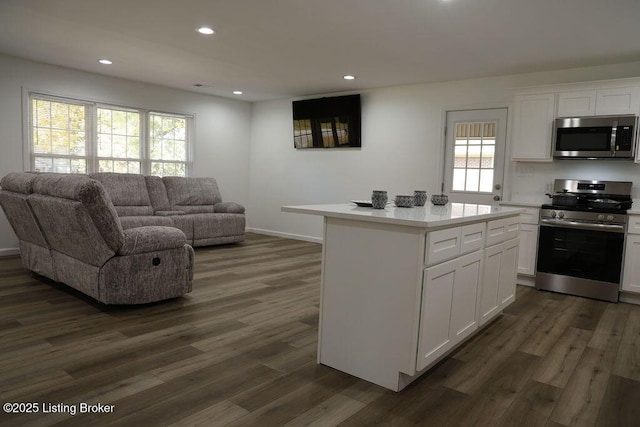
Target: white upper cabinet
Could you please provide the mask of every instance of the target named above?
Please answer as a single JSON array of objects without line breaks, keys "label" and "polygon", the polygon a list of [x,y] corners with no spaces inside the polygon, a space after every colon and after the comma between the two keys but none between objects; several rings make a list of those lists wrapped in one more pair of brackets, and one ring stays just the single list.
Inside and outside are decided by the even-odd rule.
[{"label": "white upper cabinet", "polygon": [[623,88],[616,88],[580,91],[560,92],[558,95],[558,100],[557,117],[568,117],[602,115],[616,115],[637,114],[640,109],[640,89],[637,87],[625,87]]},{"label": "white upper cabinet", "polygon": [[638,87],[630,87],[628,88],[602,89],[597,91],[596,109],[595,114],[598,115],[613,115],[638,114],[639,109],[640,91]]},{"label": "white upper cabinet", "polygon": [[596,107],[596,90],[591,90],[589,91],[583,91],[561,92],[558,95],[558,106],[557,117],[590,116],[595,115]]},{"label": "white upper cabinet", "polygon": [[514,113],[511,160],[532,161],[551,161],[552,128],[555,115],[556,93],[545,93],[543,94],[519,95],[514,96]]}]

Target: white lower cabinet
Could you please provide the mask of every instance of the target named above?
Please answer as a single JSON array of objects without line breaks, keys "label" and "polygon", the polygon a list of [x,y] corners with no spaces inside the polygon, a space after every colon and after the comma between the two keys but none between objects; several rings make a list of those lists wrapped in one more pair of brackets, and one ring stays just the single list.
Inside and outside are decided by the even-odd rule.
[{"label": "white lower cabinet", "polygon": [[[527,207],[524,213],[520,215],[520,245],[518,253],[518,261],[517,272],[519,276],[526,276],[521,283],[529,283],[533,286],[533,282],[529,282],[535,275],[536,269],[538,242],[539,224],[539,208]],[[509,203],[505,203],[504,206],[510,206]],[[509,239],[515,236],[508,236]]]},{"label": "white lower cabinet", "polygon": [[640,260],[640,235],[636,234],[628,234],[626,238],[626,245],[624,259],[624,266],[621,290],[640,294],[640,262],[637,261]]},{"label": "white lower cabinet", "polygon": [[519,238],[516,238],[503,243],[503,254],[500,267],[500,277],[498,291],[498,297],[500,312],[504,308],[512,303],[515,299],[519,246]]},{"label": "white lower cabinet", "polygon": [[518,274],[529,276],[534,276],[535,274],[537,253],[538,236],[539,226],[537,225],[522,223],[520,230],[520,245],[518,261]]},{"label": "white lower cabinet", "polygon": [[502,251],[494,270],[509,269],[506,273],[497,275],[494,297],[505,304],[513,300],[517,254],[517,238],[520,210],[506,209],[504,213],[498,211],[490,220],[479,220],[474,217],[463,222],[418,227],[337,217],[325,217],[318,345],[318,362],[395,391],[400,391],[479,330],[479,298],[482,294],[487,230],[491,228],[495,247]]},{"label": "white lower cabinet", "polygon": [[423,282],[420,332],[418,346],[417,370],[422,370],[436,360],[478,328],[476,311],[477,307],[477,294],[481,279],[483,250],[481,250],[429,268],[424,271]]},{"label": "white lower cabinet", "polygon": [[484,249],[484,261],[482,283],[478,300],[479,325],[484,324],[500,313],[503,308],[515,300],[516,281],[518,261],[518,253],[519,239],[516,238]]},{"label": "white lower cabinet", "polygon": [[479,298],[479,324],[485,323],[496,315],[499,309],[498,298],[498,290],[500,279],[500,266],[502,262],[502,258],[503,254],[502,245],[498,244],[485,249],[484,252],[484,271],[482,281],[482,286]]}]

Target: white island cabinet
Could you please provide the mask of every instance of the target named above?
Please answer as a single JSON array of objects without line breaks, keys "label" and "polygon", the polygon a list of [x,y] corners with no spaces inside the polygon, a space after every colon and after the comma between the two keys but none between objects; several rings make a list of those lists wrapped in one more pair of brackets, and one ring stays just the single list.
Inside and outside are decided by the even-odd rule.
[{"label": "white island cabinet", "polygon": [[454,203],[444,207],[434,206],[407,208],[388,207],[380,211],[346,204],[327,205],[285,206],[283,212],[319,215],[324,217],[323,253],[318,354],[318,362],[395,391],[401,390],[477,331],[515,299],[515,291],[520,215],[525,210],[517,208]]}]

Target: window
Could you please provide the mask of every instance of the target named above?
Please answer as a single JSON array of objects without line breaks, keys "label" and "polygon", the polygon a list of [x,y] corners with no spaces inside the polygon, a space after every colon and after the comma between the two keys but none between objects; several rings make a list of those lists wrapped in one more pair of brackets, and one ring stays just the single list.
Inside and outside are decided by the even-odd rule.
[{"label": "window", "polygon": [[30,169],[34,171],[68,173],[108,172],[149,174],[163,176],[187,176],[190,164],[189,139],[192,117],[183,115],[162,113],[59,98],[32,93],[30,97],[30,136],[29,141]]},{"label": "window", "polygon": [[31,157],[31,169],[38,171],[82,173],[87,173],[86,131],[87,127],[86,118],[86,105],[78,103],[60,102],[44,99],[33,99],[31,104],[32,108]]},{"label": "window", "polygon": [[152,174],[162,176],[168,175],[185,176],[186,149],[187,143],[186,135],[187,125],[186,119],[173,116],[152,113],[150,116],[150,147],[151,169]]},{"label": "window", "polygon": [[97,108],[97,148],[98,172],[140,173],[142,158],[140,140],[140,125],[141,115],[137,111],[103,108]]},{"label": "window", "polygon": [[493,188],[494,161],[496,140],[496,121],[491,122],[460,122],[456,124],[455,135],[453,180],[453,191],[488,192],[492,192]]}]

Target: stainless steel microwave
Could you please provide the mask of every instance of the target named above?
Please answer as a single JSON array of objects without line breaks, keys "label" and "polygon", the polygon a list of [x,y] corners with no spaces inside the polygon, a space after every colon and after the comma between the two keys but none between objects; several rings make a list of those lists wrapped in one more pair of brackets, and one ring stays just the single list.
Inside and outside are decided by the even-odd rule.
[{"label": "stainless steel microwave", "polygon": [[563,159],[567,158],[584,159],[633,159],[635,154],[636,139],[638,124],[638,117],[632,115],[622,116],[580,117],[556,119],[554,125],[554,158]]}]

